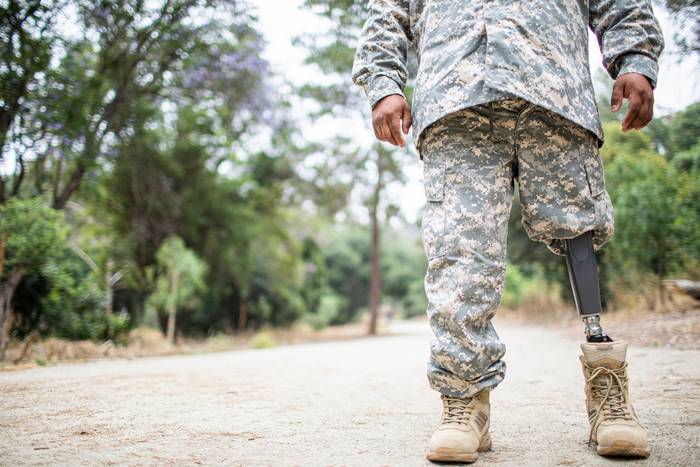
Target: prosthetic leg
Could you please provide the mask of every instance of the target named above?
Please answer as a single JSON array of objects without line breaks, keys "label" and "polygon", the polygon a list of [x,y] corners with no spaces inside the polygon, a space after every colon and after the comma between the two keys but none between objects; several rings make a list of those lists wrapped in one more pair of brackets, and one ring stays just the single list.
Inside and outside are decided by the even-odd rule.
[{"label": "prosthetic leg", "polygon": [[578,312],[586,326],[585,333],[588,343],[613,342],[611,338],[604,333],[600,325],[600,315],[602,311],[597,268],[592,239],[592,233],[589,231],[575,238],[564,240],[568,271]]},{"label": "prosthetic leg", "polygon": [[598,444],[597,451],[602,456],[613,456],[646,457],[650,455],[645,431],[636,416],[629,401],[629,386],[626,357],[627,343],[623,342],[613,343],[612,339],[603,333],[600,323],[601,304],[597,269],[591,231],[570,240],[564,240],[568,269],[578,312],[586,325],[585,331],[587,343],[581,345],[583,354],[580,358],[586,382],[585,388],[587,413],[591,424],[589,443],[594,442]]}]

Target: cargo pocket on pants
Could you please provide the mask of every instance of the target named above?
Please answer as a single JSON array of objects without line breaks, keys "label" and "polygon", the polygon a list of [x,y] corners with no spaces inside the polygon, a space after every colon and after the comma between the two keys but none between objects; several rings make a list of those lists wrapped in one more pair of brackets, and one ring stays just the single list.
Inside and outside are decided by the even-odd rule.
[{"label": "cargo pocket on pants", "polygon": [[592,198],[596,198],[605,192],[604,171],[602,162],[596,151],[596,155],[589,158],[584,162],[584,169],[586,173],[586,177]]},{"label": "cargo pocket on pants", "polygon": [[444,203],[445,179],[445,166],[436,164],[424,164],[424,182],[427,205],[422,222],[422,238],[424,247],[428,260],[445,255],[446,254],[445,239],[445,225],[446,215]]}]

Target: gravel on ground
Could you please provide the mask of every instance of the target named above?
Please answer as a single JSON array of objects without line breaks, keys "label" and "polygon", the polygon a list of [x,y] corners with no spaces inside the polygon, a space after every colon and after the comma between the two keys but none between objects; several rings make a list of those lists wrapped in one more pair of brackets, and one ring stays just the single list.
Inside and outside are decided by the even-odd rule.
[{"label": "gravel on ground", "polygon": [[[310,467],[340,466],[431,466],[426,459],[428,441],[441,416],[439,396],[428,387],[425,372],[431,334],[426,320],[391,323],[388,336],[210,354],[109,360],[0,373],[0,464],[4,466],[159,466],[170,465]],[[632,402],[647,430],[652,454],[648,460],[608,459],[597,456],[594,446],[588,447],[589,425],[584,411],[583,376],[578,359],[580,339],[563,330],[498,322],[497,330],[507,345],[508,376],[491,395],[493,450],[482,454],[475,465],[524,466],[618,466],[622,464],[650,466],[700,466],[700,350],[631,346],[628,354]]]}]

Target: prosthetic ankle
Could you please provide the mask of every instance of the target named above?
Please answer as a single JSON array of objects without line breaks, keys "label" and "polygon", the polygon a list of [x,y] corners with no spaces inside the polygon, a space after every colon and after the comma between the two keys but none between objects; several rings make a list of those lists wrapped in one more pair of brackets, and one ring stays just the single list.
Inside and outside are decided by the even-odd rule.
[{"label": "prosthetic ankle", "polygon": [[611,338],[604,333],[600,325],[600,315],[602,311],[597,268],[591,232],[589,231],[575,238],[563,240],[566,253],[567,267],[578,312],[586,326],[585,332],[588,343],[605,342],[614,342]]}]

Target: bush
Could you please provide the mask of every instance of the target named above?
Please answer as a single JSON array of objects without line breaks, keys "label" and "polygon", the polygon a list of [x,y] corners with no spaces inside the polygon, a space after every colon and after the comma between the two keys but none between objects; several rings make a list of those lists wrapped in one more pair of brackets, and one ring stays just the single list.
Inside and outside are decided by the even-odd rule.
[{"label": "bush", "polygon": [[73,312],[64,313],[60,321],[55,328],[55,333],[56,337],[74,340],[111,340],[117,342],[126,342],[130,329],[130,319],[128,315],[123,317],[119,315],[106,315],[103,310],[97,311],[93,311],[80,314]]},{"label": "bush", "polygon": [[[504,292],[501,303],[501,306],[512,309],[525,308],[530,308],[534,305],[545,304],[552,309],[558,301],[556,298],[558,296],[556,284],[549,283],[543,273],[536,268],[534,269],[532,274],[528,275],[523,273],[520,267],[514,264],[508,263],[507,266],[504,284]],[[536,310],[541,313],[546,313],[554,310]]]},{"label": "bush", "polygon": [[251,341],[251,348],[256,349],[274,348],[276,345],[274,338],[269,332],[263,331],[256,334]]},{"label": "bush", "polygon": [[344,298],[334,294],[321,295],[318,308],[315,313],[310,313],[305,316],[305,322],[313,329],[317,331],[322,329],[328,326],[339,316],[341,311],[345,306],[346,301]]}]

